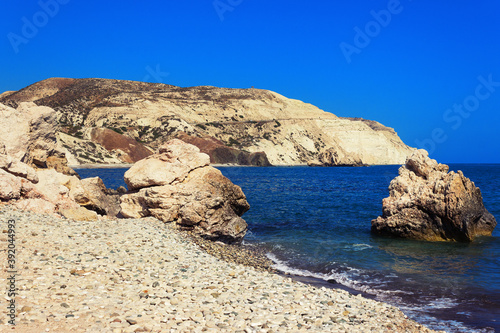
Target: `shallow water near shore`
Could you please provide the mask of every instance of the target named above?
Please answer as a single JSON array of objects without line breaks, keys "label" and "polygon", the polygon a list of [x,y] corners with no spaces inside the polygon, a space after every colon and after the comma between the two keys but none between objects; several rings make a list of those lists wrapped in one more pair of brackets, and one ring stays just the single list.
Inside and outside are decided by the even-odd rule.
[{"label": "shallow water near shore", "polygon": [[[433,328],[449,331],[470,331],[489,332],[500,331],[500,229],[496,229],[492,237],[483,237],[470,244],[421,242],[377,237],[370,233],[371,220],[381,214],[381,200],[388,195],[387,186],[397,174],[398,166],[376,166],[359,168],[260,167],[219,167],[223,174],[243,189],[252,208],[243,217],[248,222],[250,231],[245,238],[245,243],[263,248],[281,271],[322,281],[329,281],[333,287],[342,285],[379,300],[398,306],[410,317]],[[450,165],[451,170],[461,170],[481,188],[486,207],[495,217],[500,218],[500,165]],[[108,187],[115,188],[123,184],[123,174],[127,169],[77,169],[82,177],[100,176]]]}]

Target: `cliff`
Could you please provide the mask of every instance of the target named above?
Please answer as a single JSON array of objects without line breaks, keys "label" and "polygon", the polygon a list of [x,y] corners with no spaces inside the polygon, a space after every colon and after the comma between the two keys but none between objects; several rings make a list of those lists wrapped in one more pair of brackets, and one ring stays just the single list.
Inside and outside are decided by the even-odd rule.
[{"label": "cliff", "polygon": [[[256,89],[233,89],[204,86],[184,88],[162,84],[102,79],[74,79],[52,78],[31,85],[23,89],[0,96],[0,103],[15,107],[20,103],[27,101],[56,109],[61,130],[60,140],[67,151],[68,159],[73,163],[123,163],[135,160],[130,156],[143,156],[173,138],[179,138],[196,145],[211,156],[211,162],[257,165],[299,165],[318,159],[320,152],[330,149],[342,149],[340,156],[356,155],[363,164],[402,164],[413,149],[404,144],[394,130],[374,121],[357,118],[342,118],[301,101],[290,99],[271,91]],[[107,128],[125,137],[121,139],[113,135],[96,135],[96,128]],[[132,151],[123,150],[130,138],[136,140],[130,144]]]}]

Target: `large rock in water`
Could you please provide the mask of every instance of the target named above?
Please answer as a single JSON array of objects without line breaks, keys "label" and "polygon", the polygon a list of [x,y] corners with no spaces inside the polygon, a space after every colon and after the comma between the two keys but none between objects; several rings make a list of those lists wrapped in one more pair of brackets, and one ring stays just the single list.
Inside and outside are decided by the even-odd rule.
[{"label": "large rock in water", "polygon": [[465,177],[461,171],[455,172],[449,172],[449,167],[429,158],[426,150],[417,150],[407,159],[406,164],[399,169],[399,176],[394,179],[389,186],[390,196],[383,200],[383,215],[372,221],[372,232],[379,234],[419,240],[442,241],[472,241],[476,236],[491,235],[497,223],[494,217],[488,212],[484,206],[480,189],[476,187],[472,181]]},{"label": "large rock in water", "polygon": [[138,162],[125,173],[125,181],[129,187],[133,191],[121,197],[121,213],[124,217],[137,218],[148,216],[153,216],[165,222],[174,222],[203,236],[208,239],[224,241],[230,243],[242,241],[247,229],[247,224],[240,216],[249,209],[249,205],[240,187],[235,185],[222,175],[220,171],[210,166],[209,156],[200,152],[198,148],[175,138],[162,146],[158,153]]}]

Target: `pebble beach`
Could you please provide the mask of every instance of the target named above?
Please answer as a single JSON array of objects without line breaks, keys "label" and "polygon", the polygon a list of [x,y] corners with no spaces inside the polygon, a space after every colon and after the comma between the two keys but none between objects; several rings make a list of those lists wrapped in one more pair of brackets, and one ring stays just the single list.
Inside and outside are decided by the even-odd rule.
[{"label": "pebble beach", "polygon": [[166,224],[154,218],[132,219],[105,219],[93,222],[82,222],[16,210],[7,204],[0,207],[0,262],[6,263],[8,240],[7,220],[15,221],[16,297],[16,327],[10,326],[7,307],[10,300],[7,296],[9,269],[3,263],[0,284],[3,291],[0,314],[0,331],[33,332],[300,332],[304,331],[327,332],[434,332],[405,316],[400,310],[390,305],[350,294],[344,290],[312,286],[272,272],[272,263],[259,255],[237,247],[220,244],[215,245],[198,240],[171,224]]}]

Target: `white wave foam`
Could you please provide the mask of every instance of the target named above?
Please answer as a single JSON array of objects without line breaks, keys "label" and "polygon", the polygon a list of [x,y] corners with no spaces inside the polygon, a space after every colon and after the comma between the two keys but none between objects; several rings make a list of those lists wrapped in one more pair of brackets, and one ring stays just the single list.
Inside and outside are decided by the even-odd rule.
[{"label": "white wave foam", "polygon": [[350,247],[355,251],[362,251],[368,249],[373,248],[373,246],[367,244],[361,243],[363,244],[354,244]]},{"label": "white wave foam", "polygon": [[[423,324],[431,327],[436,330],[440,330],[448,332],[459,332],[482,333],[492,333],[495,331],[489,328],[481,329],[474,329],[457,320],[443,320],[439,319],[429,314],[425,314],[426,310],[430,309],[429,305],[416,306],[416,305],[409,306],[403,303],[399,303],[401,304],[396,304],[399,308],[404,313],[409,317]],[[463,314],[459,312],[458,314]]]},{"label": "white wave foam", "polygon": [[273,244],[273,248],[275,249],[282,250],[284,249],[283,245],[279,244]]},{"label": "white wave foam", "polygon": [[382,290],[374,289],[367,285],[362,284],[349,278],[346,273],[331,272],[328,274],[321,273],[317,273],[306,270],[294,268],[288,265],[286,262],[279,259],[272,253],[267,253],[266,256],[274,263],[273,268],[274,268],[281,272],[295,275],[300,276],[317,278],[326,281],[330,280],[334,280],[338,283],[355,290],[369,294],[376,295],[391,295],[400,294],[405,292],[398,290],[392,291],[386,290]]},{"label": "white wave foam", "polygon": [[[429,299],[426,305],[418,305],[414,304],[410,305],[404,303],[401,294],[414,294],[411,292],[407,292],[399,290],[392,291],[375,289],[369,286],[360,283],[351,279],[344,273],[331,272],[330,274],[317,273],[291,267],[286,262],[279,259],[272,253],[267,253],[266,256],[275,263],[273,267],[282,272],[300,276],[310,277],[320,279],[327,281],[332,279],[345,286],[355,290],[376,296],[376,299],[396,306],[411,318],[417,321],[430,326],[437,330],[482,333],[491,333],[491,329],[472,329],[461,322],[454,320],[446,320],[444,321],[425,313],[433,309],[443,309],[452,308],[459,305],[457,301],[449,298]],[[352,270],[360,271],[357,268]]]},{"label": "white wave foam", "polygon": [[459,305],[459,303],[455,300],[448,298],[444,297],[442,298],[434,299],[427,304],[425,308],[434,309],[446,309],[455,307]]},{"label": "white wave foam", "polygon": [[[248,239],[255,239],[255,235],[253,234],[251,230],[247,230],[246,235],[245,233],[245,238]],[[243,240],[243,244],[245,241],[246,240]]]}]

